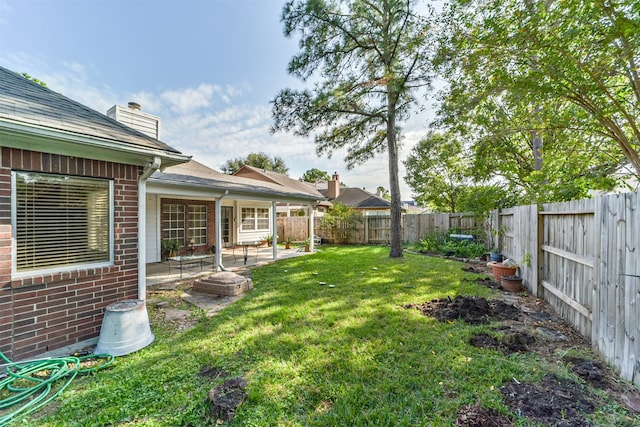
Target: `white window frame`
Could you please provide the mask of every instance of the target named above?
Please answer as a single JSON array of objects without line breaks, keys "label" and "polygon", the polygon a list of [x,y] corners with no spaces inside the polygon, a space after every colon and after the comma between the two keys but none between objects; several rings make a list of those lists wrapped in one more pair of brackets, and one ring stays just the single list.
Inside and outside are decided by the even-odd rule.
[{"label": "white window frame", "polygon": [[[185,246],[187,237],[186,234],[186,227],[188,219],[187,216],[187,206],[181,203],[166,203],[161,206],[162,241],[171,240],[177,240],[180,246]],[[164,217],[165,215],[169,215],[168,222]],[[172,215],[179,215],[175,219]],[[179,209],[173,210],[174,207]],[[168,223],[170,226],[166,227]]]},{"label": "white window frame", "polygon": [[[112,179],[76,176],[61,174],[41,172],[25,171],[11,171],[11,209],[12,241],[12,278],[23,278],[56,273],[75,271],[82,269],[100,268],[114,265],[114,183]],[[35,268],[22,271],[18,271],[17,259],[18,255],[17,232],[17,174],[23,174],[35,176],[42,176],[57,177],[62,180],[70,179],[89,180],[104,182],[108,183],[108,221],[109,225],[108,240],[108,260],[85,263],[71,263],[59,266],[48,268]],[[56,243],[52,241],[52,246]]]},{"label": "white window frame", "polygon": [[[208,243],[207,239],[208,223],[208,210],[206,205],[196,205],[192,204],[188,206],[188,224],[189,240],[194,239],[194,246],[206,245]],[[203,225],[199,224],[203,222],[205,223]]]},{"label": "white window frame", "polygon": [[[270,231],[270,208],[258,207],[245,206],[240,208],[241,221],[240,232],[251,232]],[[245,210],[250,211],[251,216],[244,217]],[[266,217],[262,216],[259,216],[260,211],[266,211]],[[262,212],[263,216],[264,212]],[[263,226],[263,228],[259,227]]]}]

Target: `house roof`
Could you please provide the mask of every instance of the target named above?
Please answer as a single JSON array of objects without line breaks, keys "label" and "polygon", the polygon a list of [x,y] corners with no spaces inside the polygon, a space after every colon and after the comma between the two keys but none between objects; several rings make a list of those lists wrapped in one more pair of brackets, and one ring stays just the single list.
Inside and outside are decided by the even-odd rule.
[{"label": "house roof", "polygon": [[324,197],[311,186],[292,186],[284,185],[270,181],[266,181],[245,177],[225,174],[214,170],[192,159],[187,163],[170,167],[161,172],[154,173],[149,180],[150,184],[179,186],[186,187],[199,188],[208,193],[210,198],[216,192],[223,194],[227,190],[230,197],[242,197],[254,199],[260,197],[270,200],[275,198],[279,200],[305,201],[307,202],[316,201]]},{"label": "house roof", "polygon": [[[341,203],[348,207],[359,209],[390,209],[391,203],[387,200],[383,198],[356,187],[355,188],[347,187],[341,187],[338,197],[330,200],[333,203]],[[326,197],[328,192],[325,188],[319,192]]]},{"label": "house roof", "polygon": [[232,175],[240,177],[243,176],[247,177],[251,176],[252,178],[267,182],[269,182],[301,192],[312,192],[322,198],[325,198],[318,191],[313,184],[291,178],[286,175],[276,172],[270,171],[247,165],[245,165]]},{"label": "house roof", "polygon": [[[150,153],[164,157],[165,164],[187,161],[188,157],[184,156],[176,149],[156,139],[152,138],[67,97],[31,81],[18,74],[0,66],[0,134],[11,134],[14,138],[2,138],[2,145],[10,145],[14,140],[18,148],[32,148],[47,152],[52,152],[71,142],[81,147],[79,153],[77,147],[69,153],[60,154],[86,155],[90,158],[121,157],[122,153],[137,153],[135,160],[142,162],[141,157],[148,157]],[[119,156],[114,152],[120,152]]]}]

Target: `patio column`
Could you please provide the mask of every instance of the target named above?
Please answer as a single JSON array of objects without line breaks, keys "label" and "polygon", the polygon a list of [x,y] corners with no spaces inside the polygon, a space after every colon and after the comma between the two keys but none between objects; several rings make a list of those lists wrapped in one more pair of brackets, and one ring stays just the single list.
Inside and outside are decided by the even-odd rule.
[{"label": "patio column", "polygon": [[215,262],[216,270],[220,269],[226,272],[226,270],[222,263],[222,251],[223,249],[222,244],[221,221],[221,203],[223,198],[228,194],[228,190],[225,190],[224,194],[221,195],[215,198],[215,246],[216,244]]},{"label": "patio column", "polygon": [[276,201],[272,201],[272,222],[273,238],[272,242],[273,254],[273,260],[277,260],[277,237],[278,239],[277,232],[277,220]]},{"label": "patio column", "polygon": [[315,248],[314,229],[314,215],[313,205],[308,205],[309,223],[309,232],[310,248],[311,252],[314,252]]}]

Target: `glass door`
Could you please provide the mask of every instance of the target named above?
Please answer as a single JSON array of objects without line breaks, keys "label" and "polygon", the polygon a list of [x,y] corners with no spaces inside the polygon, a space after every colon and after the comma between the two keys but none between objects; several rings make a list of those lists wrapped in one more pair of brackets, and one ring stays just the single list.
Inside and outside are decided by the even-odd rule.
[{"label": "glass door", "polygon": [[233,241],[232,227],[233,219],[233,207],[229,206],[221,206],[221,229],[222,247],[228,247]]}]

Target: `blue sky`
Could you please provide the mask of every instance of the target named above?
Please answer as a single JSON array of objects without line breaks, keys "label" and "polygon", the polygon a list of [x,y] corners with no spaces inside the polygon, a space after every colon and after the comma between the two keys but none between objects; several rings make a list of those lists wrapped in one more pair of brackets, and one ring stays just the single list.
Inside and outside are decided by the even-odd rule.
[{"label": "blue sky", "polygon": [[[297,41],[283,37],[280,17],[284,0],[194,0],[170,1],[132,0],[126,1],[84,0],[0,0],[0,65],[15,71],[25,72],[47,83],[48,87],[103,113],[114,104],[125,105],[131,100],[142,104],[142,111],[161,117],[161,140],[217,171],[226,160],[257,152],[282,157],[289,168],[289,177],[298,178],[309,168],[318,168],[331,174],[336,170],[347,185],[363,187],[372,192],[379,186],[389,188],[387,155],[381,156],[347,172],[343,159],[344,153],[337,152],[330,158],[317,158],[312,138],[301,138],[282,133],[270,135],[271,114],[270,101],[284,87],[302,87],[302,83],[286,73],[287,63],[297,49]],[[424,113],[405,125],[405,139],[401,154],[404,158],[416,142],[426,134],[426,118]],[[403,179],[404,169],[401,164],[401,190],[403,200],[411,199],[411,194]]]}]

